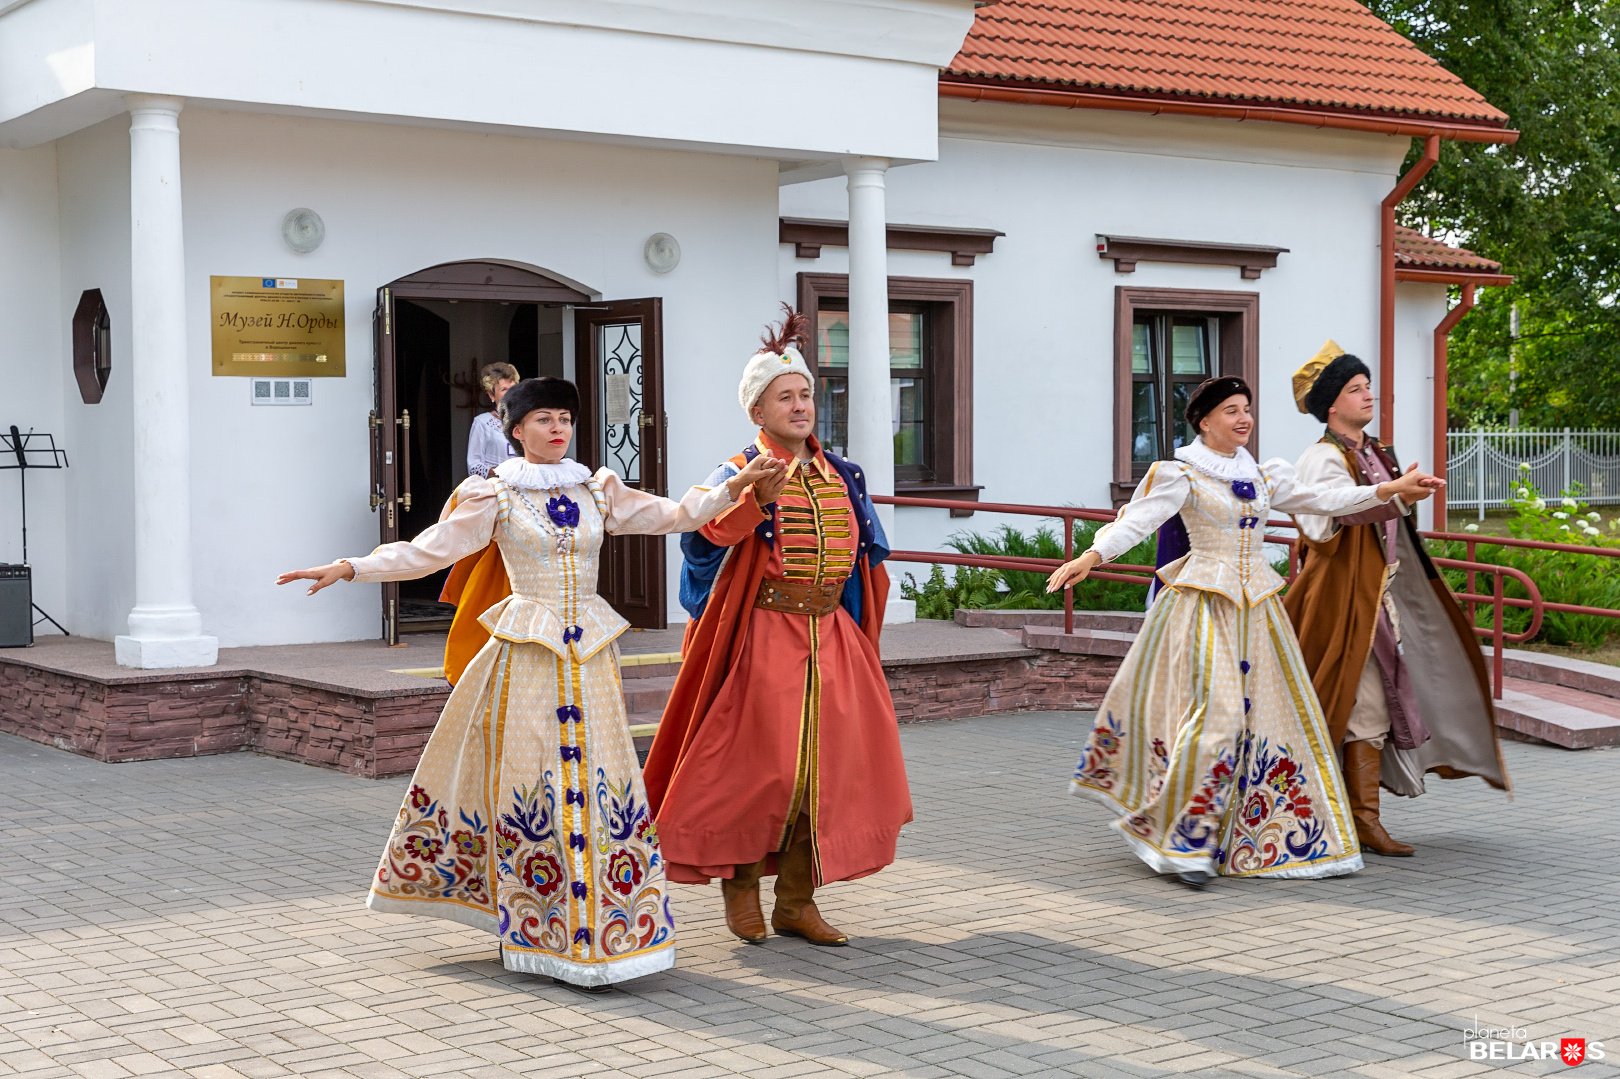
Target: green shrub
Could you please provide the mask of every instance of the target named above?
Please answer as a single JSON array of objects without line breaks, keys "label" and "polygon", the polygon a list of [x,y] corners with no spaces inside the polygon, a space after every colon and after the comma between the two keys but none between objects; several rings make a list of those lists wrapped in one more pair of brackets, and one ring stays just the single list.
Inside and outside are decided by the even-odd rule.
[{"label": "green shrub", "polygon": [[1002,589],[1001,575],[994,570],[965,566],[953,566],[953,575],[947,576],[945,565],[933,564],[925,582],[919,585],[912,573],[906,572],[899,583],[901,597],[916,601],[917,618],[950,620],[958,608],[977,609],[995,606]]},{"label": "green shrub", "polygon": [[[1504,547],[1481,543],[1476,548],[1474,561],[1516,568],[1534,580],[1545,601],[1620,610],[1620,559],[1560,551]],[[1507,525],[1512,537],[1543,542],[1620,548],[1614,520],[1605,530],[1599,513],[1590,508],[1579,485],[1565,490],[1558,499],[1548,502],[1530,481],[1528,465],[1520,465],[1521,477],[1509,506],[1513,514]],[[1537,641],[1591,650],[1620,635],[1620,618],[1574,615],[1546,611]],[[1460,542],[1430,544],[1430,555],[1466,560],[1466,546]],[[1508,608],[1503,619],[1508,632],[1520,632],[1530,624],[1528,610]],[[1465,571],[1445,570],[1447,581],[1454,590],[1461,591],[1466,585]],[[1476,608],[1476,623],[1491,626],[1493,615],[1488,603]],[[1524,598],[1527,592],[1510,578],[1504,587],[1507,596]],[[1490,580],[1476,577],[1478,592],[1490,594]]]},{"label": "green shrub", "polygon": [[[946,546],[962,554],[1063,560],[1063,544],[1052,527],[1042,526],[1029,536],[1009,525],[1003,525],[995,533],[988,535],[972,532],[957,532],[946,541]],[[1045,593],[1047,574],[1028,571],[999,571],[1003,593],[992,606],[1019,609],[1060,609],[1062,605],[1061,595]]]},{"label": "green shrub", "polygon": [[[951,577],[937,564],[921,586],[909,572],[901,584],[901,596],[917,600],[919,617],[950,618],[958,607],[973,609],[1062,609],[1063,593],[1046,593],[1047,572],[978,569],[958,566]],[[961,554],[1063,560],[1061,532],[1046,524],[1027,534],[1008,524],[988,535],[963,531],[950,537],[946,545]],[[1145,586],[1091,579],[1074,589],[1076,610],[1140,610],[1145,602]],[[1123,556],[1120,562],[1152,566],[1156,543],[1150,538]],[[1099,522],[1076,522],[1074,550],[1077,554],[1088,548]]]}]

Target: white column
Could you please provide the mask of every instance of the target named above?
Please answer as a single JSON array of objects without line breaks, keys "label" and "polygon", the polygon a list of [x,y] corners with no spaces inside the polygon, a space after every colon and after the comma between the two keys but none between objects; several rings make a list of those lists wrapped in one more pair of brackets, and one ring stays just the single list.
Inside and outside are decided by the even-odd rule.
[{"label": "white column", "polygon": [[[855,157],[843,161],[847,178],[849,233],[848,452],[864,468],[869,490],[873,495],[894,493],[893,419],[889,348],[885,178],[888,162],[879,158]],[[897,592],[889,600],[887,621],[913,621],[915,605],[898,599]],[[892,547],[898,546],[893,507],[881,506],[877,510]]]},{"label": "white column", "polygon": [[120,665],[143,668],[207,666],[217,662],[217,639],[202,635],[201,616],[192,599],[189,407],[179,125],[180,99],[131,94],[126,100],[131,117],[131,329],[130,362],[134,417],[132,474],[134,499],[135,606],[129,616],[129,634],[115,638],[116,659]]}]

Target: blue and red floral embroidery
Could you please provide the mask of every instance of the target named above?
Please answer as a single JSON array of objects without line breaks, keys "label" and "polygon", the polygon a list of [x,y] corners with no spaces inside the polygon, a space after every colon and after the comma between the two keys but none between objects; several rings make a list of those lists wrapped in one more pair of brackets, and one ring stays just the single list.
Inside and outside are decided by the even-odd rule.
[{"label": "blue and red floral embroidery", "polygon": [[1328,854],[1325,825],[1318,815],[1310,791],[1307,771],[1287,744],[1274,745],[1265,737],[1255,737],[1252,732],[1244,737],[1241,754],[1243,764],[1236,786],[1241,809],[1231,824],[1224,849],[1226,863],[1232,873],[1250,873],[1318,859]]},{"label": "blue and red floral embroidery", "polygon": [[505,941],[518,946],[566,951],[567,930],[564,854],[556,826],[556,775],[548,770],[537,784],[512,789],[510,804],[497,823],[494,844],[499,879],[498,896],[499,935]]},{"label": "blue and red floral embroidery", "polygon": [[1199,853],[1204,851],[1219,834],[1222,817],[1235,768],[1234,754],[1229,748],[1222,750],[1212,763],[1197,790],[1174,822],[1169,839],[1169,849],[1181,853]]},{"label": "blue and red floral embroidery", "polygon": [[[571,880],[561,838],[556,829],[556,786],[551,772],[531,787],[513,788],[508,804],[491,829],[478,814],[461,813],[457,828],[431,792],[414,785],[405,801],[393,841],[378,873],[378,887],[384,893],[403,897],[456,900],[497,913],[501,938],[514,945],[565,952],[570,941],[566,902],[597,895],[598,931],[582,926],[578,932],[593,935],[606,955],[626,954],[668,942],[673,922],[665,892],[656,830],[644,800],[638,796],[632,779],[610,784],[603,769],[596,769],[594,837],[577,836],[583,845],[594,847],[595,880]],[[490,859],[500,883],[492,904],[488,876]]]},{"label": "blue and red floral embroidery", "polygon": [[637,797],[632,780],[628,778],[617,784],[610,783],[602,769],[597,770],[595,788],[598,851],[606,853],[606,858],[598,863],[601,867],[599,944],[608,955],[624,954],[662,944],[670,938],[672,921],[661,873],[656,872],[662,861],[656,845],[656,835],[646,803]]},{"label": "blue and red floral embroidery", "polygon": [[1099,716],[1082,754],[1074,776],[1076,782],[1104,791],[1112,791],[1116,784],[1116,772],[1113,763],[1122,749],[1124,732],[1122,724],[1110,712]]},{"label": "blue and red floral embroidery", "polygon": [[[1177,854],[1208,854],[1229,873],[1244,874],[1313,861],[1329,854],[1325,826],[1311,792],[1317,786],[1309,771],[1287,745],[1274,745],[1267,739],[1246,731],[1234,746],[1221,751],[1207,769],[1194,792],[1161,835],[1151,803],[1160,796],[1169,758],[1163,739],[1153,739],[1150,768],[1154,770],[1145,806],[1122,819],[1122,827],[1129,833]],[[1116,780],[1110,761],[1120,753],[1124,735],[1110,715],[1095,728],[1076,778],[1101,789],[1109,789]]]},{"label": "blue and red floral embroidery", "polygon": [[407,897],[451,900],[481,907],[490,904],[484,856],[488,840],[488,827],[479,814],[459,813],[459,827],[451,831],[448,813],[426,789],[414,785],[401,809],[392,841],[377,872],[377,885],[385,890]]}]

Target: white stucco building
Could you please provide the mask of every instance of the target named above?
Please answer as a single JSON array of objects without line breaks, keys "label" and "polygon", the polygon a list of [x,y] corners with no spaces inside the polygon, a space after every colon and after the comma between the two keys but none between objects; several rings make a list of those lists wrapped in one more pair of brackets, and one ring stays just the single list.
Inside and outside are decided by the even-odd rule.
[{"label": "white stucco building", "polygon": [[[1059,71],[1018,59],[1026,5],[950,0],[719,0],[533,3],[509,0],[0,0],[0,428],[52,433],[72,467],[29,477],[29,550],[35,599],[76,634],[118,641],[119,662],[140,667],[209,663],[216,646],[370,638],[432,611],[433,587],[335,589],[314,602],[270,584],[278,571],[356,552],[429,523],[459,475],[477,365],[496,360],[580,380],[586,396],[578,457],[679,492],[749,437],[734,395],[736,373],[780,300],[812,303],[821,319],[828,432],[887,488],[891,453],[900,489],[955,498],[1106,506],[1129,486],[1134,462],[1172,439],[1175,416],[1142,403],[1174,388],[1174,363],[1247,373],[1260,386],[1261,451],[1294,455],[1317,429],[1292,409],[1286,376],[1329,335],[1379,368],[1382,296],[1389,296],[1397,442],[1409,458],[1431,443],[1432,334],[1458,270],[1385,288],[1380,210],[1414,137],[1505,139],[1504,118],[1356,5],[1292,61],[1328,100],[1284,100],[1298,88],[1262,85],[1239,57],[1220,63],[1220,20],[1200,30],[1218,60],[1159,58],[1194,73],[1180,80],[1110,69],[1098,47],[1052,39]],[[215,277],[342,284],[342,375],[306,366],[257,399],[242,354],[221,374]],[[625,547],[606,591],[641,625],[677,617],[674,542]],[[895,545],[930,549],[963,524],[944,510],[898,510]],[[20,558],[13,473],[0,480],[0,563]],[[1112,21],[1122,51],[1152,55],[1155,30]],[[1332,67],[1350,40],[1371,40],[1367,72]],[[1292,4],[1252,0],[1286,37]],[[1063,6],[1080,22],[1110,18],[1077,0]]]},{"label": "white stucco building", "polygon": [[[1257,390],[1257,453],[1294,458],[1322,427],[1295,409],[1288,377],[1330,337],[1370,363],[1402,456],[1434,466],[1434,330],[1448,312],[1448,286],[1503,283],[1499,265],[1393,227],[1393,189],[1421,180],[1424,164],[1401,176],[1413,140],[1508,141],[1504,116],[1353,0],[1310,7],[1260,0],[1216,6],[1173,0],[1150,5],[1159,18],[1133,20],[1094,0],[1058,4],[999,3],[982,8],[963,48],[942,75],[939,158],[890,171],[888,196],[895,319],[960,320],[972,326],[970,351],[939,342],[931,398],[936,429],[970,432],[934,442],[920,475],[901,467],[901,491],[997,501],[1103,507],[1124,500],[1151,460],[1171,453],[1179,430],[1175,395],[1211,374],[1243,374]],[[808,306],[845,271],[844,250],[783,244],[781,291]],[[939,510],[900,510],[901,546],[930,551],[963,526],[982,532],[1004,522],[1029,530],[1033,521],[980,514],[962,522]],[[784,238],[814,235],[805,222],[838,218],[841,189],[831,180],[783,187]]]}]

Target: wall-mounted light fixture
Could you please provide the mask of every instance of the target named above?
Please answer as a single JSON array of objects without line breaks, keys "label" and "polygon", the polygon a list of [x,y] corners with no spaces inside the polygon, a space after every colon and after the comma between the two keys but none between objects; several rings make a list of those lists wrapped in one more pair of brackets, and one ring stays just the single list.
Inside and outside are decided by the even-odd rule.
[{"label": "wall-mounted light fixture", "polygon": [[323,243],[325,235],[325,227],[322,218],[314,210],[304,207],[298,207],[287,212],[281,223],[281,235],[288,248],[299,254],[306,254],[314,251]]},{"label": "wall-mounted light fixture", "polygon": [[668,273],[678,265],[681,257],[681,249],[675,238],[668,233],[660,232],[648,237],[644,247],[644,258],[650,269],[659,274]]}]

